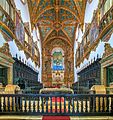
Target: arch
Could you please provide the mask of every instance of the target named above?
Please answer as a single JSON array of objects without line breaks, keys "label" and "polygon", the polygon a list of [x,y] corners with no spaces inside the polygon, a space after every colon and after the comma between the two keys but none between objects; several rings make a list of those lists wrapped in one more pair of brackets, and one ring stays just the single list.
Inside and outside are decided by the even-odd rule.
[{"label": "arch", "polygon": [[59,39],[63,40],[69,44],[69,46],[71,46],[72,48],[72,46],[71,42],[66,39],[66,38],[60,36],[56,36],[54,37],[50,37],[52,38],[48,39],[45,41],[43,43],[44,46],[50,41],[53,39]]},{"label": "arch", "polygon": [[54,9],[54,7],[53,6],[49,7],[51,6],[47,7],[40,12],[37,16],[35,22],[35,24],[40,16],[41,15],[48,10]]},{"label": "arch", "polygon": [[64,56],[64,50],[60,47],[55,47],[53,48],[51,53],[53,54],[55,50],[56,51],[61,51]]},{"label": "arch", "polygon": [[43,41],[45,42],[50,34],[55,30],[53,29],[51,29],[45,37]]},{"label": "arch", "polygon": [[[80,21],[79,17],[74,13],[76,12],[74,12],[67,7],[63,6],[59,6],[59,9],[62,9],[68,11],[74,16],[76,17],[79,22],[80,22]],[[48,6],[50,7],[47,7],[40,12],[37,16],[35,22],[35,24],[40,16],[41,15],[45,12],[49,10],[54,9],[54,7],[52,6]]]},{"label": "arch", "polygon": [[68,11],[73,15],[75,16],[78,21],[79,23],[80,21],[79,17],[74,13],[76,12],[74,12],[67,7],[61,6],[60,5],[60,9],[62,9]]},{"label": "arch", "polygon": [[[71,40],[66,32],[62,29],[61,29],[63,33],[64,33],[67,38],[68,39],[65,38],[66,41],[70,42],[71,45]],[[50,30],[48,34],[46,36],[44,40],[44,44],[46,42],[49,35],[51,35],[51,33],[54,32],[52,31],[56,29],[51,29],[53,30]],[[53,37],[57,37],[57,38],[62,36],[55,36]],[[57,31],[56,30],[56,32],[57,32]]]},{"label": "arch", "polygon": [[[37,21],[37,23],[44,22],[42,21],[47,21],[51,23],[52,24],[53,24],[53,21],[49,19],[43,20],[45,19],[41,19]],[[53,25],[51,25],[51,26],[52,26]]]},{"label": "arch", "polygon": [[[79,22],[71,19],[69,20],[68,21],[68,22],[75,22],[77,24]],[[61,23],[64,24],[66,22],[67,22],[67,20],[65,20]]]},{"label": "arch", "polygon": [[71,40],[66,32],[62,29],[63,32],[67,37],[70,41],[71,43]]}]

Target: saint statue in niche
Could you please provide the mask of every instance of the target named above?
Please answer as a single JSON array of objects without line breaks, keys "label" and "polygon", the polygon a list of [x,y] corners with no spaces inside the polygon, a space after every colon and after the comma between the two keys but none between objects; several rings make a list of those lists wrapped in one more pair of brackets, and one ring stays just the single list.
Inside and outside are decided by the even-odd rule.
[{"label": "saint statue in niche", "polygon": [[50,72],[51,70],[51,61],[49,60],[47,61],[45,61],[45,71]]},{"label": "saint statue in niche", "polygon": [[72,62],[68,61],[68,71],[71,71],[71,63]]}]

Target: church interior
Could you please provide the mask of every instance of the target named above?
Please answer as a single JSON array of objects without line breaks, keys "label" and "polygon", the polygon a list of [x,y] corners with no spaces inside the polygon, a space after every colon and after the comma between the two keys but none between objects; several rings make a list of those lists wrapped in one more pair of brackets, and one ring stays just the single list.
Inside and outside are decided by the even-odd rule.
[{"label": "church interior", "polygon": [[[3,115],[0,119],[5,120],[9,119],[13,120],[15,119],[48,120],[69,120],[77,120],[76,116],[83,120],[89,119],[97,119],[101,120],[104,118],[113,120],[112,116],[113,108],[113,0],[0,0],[0,115]],[[28,118],[23,115],[29,115]],[[11,115],[9,118],[7,115]]]}]

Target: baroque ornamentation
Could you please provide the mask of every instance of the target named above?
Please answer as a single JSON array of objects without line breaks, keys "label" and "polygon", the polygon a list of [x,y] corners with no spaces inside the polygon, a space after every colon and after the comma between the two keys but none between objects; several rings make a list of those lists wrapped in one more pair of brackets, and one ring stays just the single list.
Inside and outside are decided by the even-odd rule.
[{"label": "baroque ornamentation", "polygon": [[105,51],[103,55],[103,58],[109,56],[111,54],[113,54],[113,49],[110,45],[109,43],[105,43],[105,47],[104,45],[105,49]]},{"label": "baroque ornamentation", "polygon": [[[75,39],[75,33],[77,26],[79,23],[83,24],[84,22],[83,20],[84,16],[86,1],[87,0],[77,0],[79,1],[71,0],[58,0],[57,2],[53,0],[39,0],[36,2],[35,2],[32,0],[31,1],[30,3],[28,0],[28,5],[31,17],[31,23],[38,25],[40,29],[41,37],[42,35],[42,40],[45,40],[45,37],[46,39],[50,31],[52,31],[56,30],[58,32],[59,30],[64,31],[65,35],[66,38],[70,39],[70,41],[74,41]],[[70,43],[72,44],[74,42]]]},{"label": "baroque ornamentation", "polygon": [[[79,1],[73,0],[37,0],[37,2],[35,2],[32,0],[31,1],[31,2],[28,0],[28,5],[31,17],[31,23],[36,25],[39,27],[39,31],[41,36],[42,42],[42,49],[43,47],[42,54],[42,78],[44,83],[46,81],[45,85],[50,85],[51,81],[52,81],[51,64],[51,51],[56,47],[62,48],[64,52],[64,62],[65,66],[64,81],[67,86],[68,82],[68,81],[73,82],[73,74],[74,70],[73,68],[74,50],[72,49],[74,44],[73,44],[75,40],[75,35],[77,26],[79,23],[82,24],[84,23],[84,16],[85,10],[86,0],[77,0]],[[66,76],[69,74],[70,74],[70,76]]]},{"label": "baroque ornamentation", "polygon": [[0,52],[10,57],[12,57],[10,52],[9,49],[9,44],[8,43],[4,43],[4,45],[0,48]]}]

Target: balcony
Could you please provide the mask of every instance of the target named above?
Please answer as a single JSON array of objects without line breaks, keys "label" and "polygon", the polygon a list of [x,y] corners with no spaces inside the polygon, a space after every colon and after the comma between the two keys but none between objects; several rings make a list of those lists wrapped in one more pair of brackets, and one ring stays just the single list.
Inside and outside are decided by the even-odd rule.
[{"label": "balcony", "polygon": [[26,54],[30,57],[32,56],[31,53],[31,48],[30,44],[25,41],[24,42],[24,50]]},{"label": "balcony", "polygon": [[101,36],[105,35],[106,33],[110,31],[113,25],[113,5],[105,14],[102,18],[99,25],[99,31]]},{"label": "balcony", "polygon": [[3,9],[0,5],[0,21],[4,23],[5,26],[6,24],[7,28],[9,28],[12,32],[14,35],[15,31],[15,26],[13,25],[15,25],[13,21],[10,16],[10,14],[9,16],[5,10],[3,10]]}]

